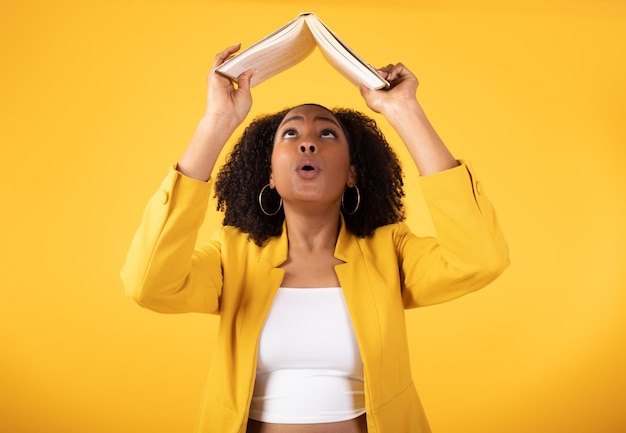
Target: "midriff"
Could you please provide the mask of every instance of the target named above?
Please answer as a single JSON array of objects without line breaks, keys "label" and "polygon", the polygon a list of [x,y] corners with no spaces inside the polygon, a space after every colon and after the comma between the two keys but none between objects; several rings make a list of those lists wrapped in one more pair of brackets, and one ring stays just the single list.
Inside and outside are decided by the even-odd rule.
[{"label": "midriff", "polygon": [[286,424],[266,423],[250,419],[248,423],[247,433],[367,433],[366,418],[365,414],[350,420],[337,422],[308,424]]}]

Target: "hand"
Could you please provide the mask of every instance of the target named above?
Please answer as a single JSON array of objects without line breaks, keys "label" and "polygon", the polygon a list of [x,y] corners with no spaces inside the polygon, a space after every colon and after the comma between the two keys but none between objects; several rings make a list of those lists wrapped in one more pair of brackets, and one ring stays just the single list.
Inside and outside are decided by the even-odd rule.
[{"label": "hand", "polygon": [[390,83],[390,87],[386,89],[374,90],[369,89],[364,86],[360,86],[360,91],[368,107],[374,111],[382,114],[386,117],[392,116],[400,110],[406,109],[408,105],[417,104],[416,93],[419,82],[413,73],[401,63],[387,65],[387,66],[378,69],[379,73]]},{"label": "hand", "polygon": [[216,73],[214,69],[239,50],[241,45],[237,44],[227,48],[216,55],[208,80],[207,108],[205,114],[199,123],[189,145],[183,154],[177,165],[178,170],[187,176],[204,181],[208,180],[220,153],[223,147],[237,127],[242,123],[250,110],[252,102],[250,90],[250,80],[254,74],[255,70],[250,70],[243,73],[238,77],[237,86],[229,79]]},{"label": "hand", "polygon": [[411,155],[421,175],[428,175],[457,166],[457,162],[445,145],[426,116],[416,97],[417,88],[419,84],[417,78],[402,63],[388,65],[380,69],[380,74],[389,81],[391,86],[387,89],[370,90],[362,86],[359,88],[367,106],[376,112],[383,114],[389,123],[396,131]]},{"label": "hand", "polygon": [[238,125],[242,123],[250,110],[252,103],[252,98],[250,90],[250,80],[256,71],[252,70],[246,71],[239,76],[237,82],[237,89],[231,80],[213,71],[216,67],[220,65],[240,49],[240,44],[236,44],[229,47],[217,54],[208,77],[207,109],[205,115],[214,122],[221,124],[225,121],[230,129],[234,130]]}]

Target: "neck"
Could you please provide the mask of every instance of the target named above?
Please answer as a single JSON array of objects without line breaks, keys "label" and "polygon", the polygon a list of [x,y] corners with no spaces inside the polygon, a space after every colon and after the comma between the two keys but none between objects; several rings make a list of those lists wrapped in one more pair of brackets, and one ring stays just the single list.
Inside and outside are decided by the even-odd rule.
[{"label": "neck", "polygon": [[285,218],[290,249],[297,249],[309,251],[334,250],[337,239],[339,227],[339,214],[335,212],[328,212],[321,214],[307,214],[290,212],[285,208]]}]

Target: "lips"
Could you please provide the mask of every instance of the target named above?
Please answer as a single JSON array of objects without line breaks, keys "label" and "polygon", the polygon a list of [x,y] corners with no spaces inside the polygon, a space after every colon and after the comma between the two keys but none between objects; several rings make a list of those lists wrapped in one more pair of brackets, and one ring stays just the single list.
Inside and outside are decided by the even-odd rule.
[{"label": "lips", "polygon": [[320,167],[318,163],[314,160],[306,158],[299,162],[296,168],[296,172],[302,177],[306,179],[310,179],[314,178],[318,176],[320,172]]}]

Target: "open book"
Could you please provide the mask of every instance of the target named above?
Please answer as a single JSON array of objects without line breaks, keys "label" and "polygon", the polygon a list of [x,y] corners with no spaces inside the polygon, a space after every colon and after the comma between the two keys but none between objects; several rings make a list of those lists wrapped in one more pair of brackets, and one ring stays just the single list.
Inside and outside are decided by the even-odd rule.
[{"label": "open book", "polygon": [[306,58],[318,46],[321,52],[328,62],[350,81],[357,86],[362,84],[371,89],[378,89],[388,87],[389,83],[372,67],[364,61],[332,32],[314,13],[301,13],[293,20],[219,66],[214,70],[234,80],[244,71],[255,68],[258,70],[251,82],[252,87],[292,67]]}]

